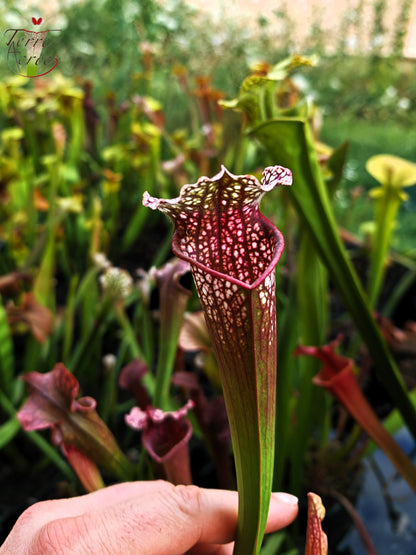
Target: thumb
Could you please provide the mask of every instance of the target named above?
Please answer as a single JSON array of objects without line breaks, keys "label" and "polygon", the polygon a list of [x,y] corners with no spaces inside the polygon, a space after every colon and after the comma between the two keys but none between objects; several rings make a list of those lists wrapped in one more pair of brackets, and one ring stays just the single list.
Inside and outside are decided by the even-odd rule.
[{"label": "thumb", "polygon": [[[124,530],[130,528],[128,545],[123,546],[123,553],[140,553],[144,555],[169,555],[182,554],[199,544],[211,544],[211,554],[213,544],[224,544],[234,540],[237,525],[238,505],[238,492],[206,489],[190,486],[166,484],[166,487],[152,494],[142,496],[137,500],[130,500],[128,514],[123,507],[117,506],[112,509],[114,513],[107,521],[108,541],[115,541],[120,535],[121,521]],[[269,516],[266,531],[272,532],[290,524],[298,514],[297,499],[289,494],[272,494]],[[120,546],[110,544],[109,551],[119,552]]]}]

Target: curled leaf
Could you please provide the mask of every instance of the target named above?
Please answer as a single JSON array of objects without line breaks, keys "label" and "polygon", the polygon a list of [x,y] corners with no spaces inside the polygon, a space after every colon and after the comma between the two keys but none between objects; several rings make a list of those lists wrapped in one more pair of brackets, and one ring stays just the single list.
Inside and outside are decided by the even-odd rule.
[{"label": "curled leaf", "polygon": [[325,516],[325,508],[319,495],[309,492],[308,495],[308,506],[307,531],[305,555],[327,555],[328,549],[328,542],[327,537],[322,528],[322,521]]},{"label": "curled leaf", "polygon": [[169,388],[178,344],[178,340],[183,318],[188,301],[191,296],[191,291],[182,285],[181,280],[190,270],[188,263],[179,259],[175,259],[159,269],[152,268],[149,272],[153,278],[159,290],[160,323],[159,334],[159,352],[156,376],[155,394],[153,401],[154,405],[167,408],[169,404]]},{"label": "curled leaf", "polygon": [[75,377],[67,370],[63,364],[59,363],[49,372],[43,374],[38,372],[29,372],[22,377],[29,390],[29,398],[17,414],[19,420],[23,428],[27,431],[51,429],[53,442],[62,449],[63,453],[73,452],[73,448],[81,452],[95,463],[112,473],[124,477],[128,464],[120,450],[112,434],[95,410],[96,402],[92,397],[85,397],[77,398],[79,390],[79,384]]},{"label": "curled leaf", "polygon": [[384,427],[373,409],[363,394],[358,383],[354,370],[354,360],[340,355],[335,350],[342,337],[338,338],[329,344],[321,347],[305,346],[298,347],[295,351],[295,355],[309,355],[322,361],[323,365],[319,373],[313,378],[313,382],[329,391],[348,411],[359,424],[383,451],[415,492],[416,490],[416,467],[400,446]]},{"label": "curled leaf", "polygon": [[6,307],[9,322],[12,326],[22,322],[28,325],[29,328],[36,340],[41,343],[45,341],[52,331],[53,319],[53,314],[49,309],[37,301],[33,293],[29,292],[24,294],[21,306],[17,306],[12,302],[8,303]]},{"label": "curled leaf", "polygon": [[87,492],[92,492],[104,487],[104,483],[97,466],[92,460],[81,451],[72,445],[68,445],[62,449],[70,464],[75,471],[79,479]]},{"label": "curled leaf", "polygon": [[203,310],[192,313],[185,313],[179,337],[179,345],[182,350],[186,352],[199,351],[198,355],[195,359],[196,366],[202,368],[212,385],[220,392],[222,391],[221,381],[220,381],[218,365],[213,350]]},{"label": "curled leaf", "polygon": [[148,392],[143,382],[144,377],[148,371],[147,363],[140,359],[136,359],[131,362],[122,368],[119,378],[119,386],[133,394],[139,407],[144,409],[149,405],[150,401]]},{"label": "curled leaf", "polygon": [[230,430],[224,400],[222,396],[207,399],[195,373],[182,371],[174,374],[171,381],[176,385],[182,388],[194,403],[194,413],[200,428],[211,451],[216,470],[219,486],[224,489],[231,489],[233,483],[232,476],[231,459],[229,451],[230,437]]},{"label": "curled leaf", "polygon": [[24,283],[32,283],[33,279],[32,275],[27,272],[15,271],[8,274],[2,275],[0,277],[0,294],[5,295],[13,295],[18,294],[21,288]]},{"label": "curled leaf", "polygon": [[194,404],[190,399],[185,406],[175,411],[165,411],[150,406],[144,411],[135,406],[125,418],[127,425],[142,432],[142,441],[146,450],[156,463],[163,465],[168,480],[176,484],[192,484],[188,447],[188,443],[192,434],[192,426],[186,415],[189,409],[193,408]]}]

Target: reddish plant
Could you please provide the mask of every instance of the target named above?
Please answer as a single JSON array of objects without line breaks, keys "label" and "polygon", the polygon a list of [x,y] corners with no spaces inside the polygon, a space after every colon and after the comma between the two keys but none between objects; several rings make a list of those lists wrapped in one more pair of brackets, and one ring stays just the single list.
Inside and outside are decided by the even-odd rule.
[{"label": "reddish plant", "polygon": [[326,534],[322,531],[322,521],[325,515],[325,508],[320,497],[316,494],[309,492],[308,495],[308,506],[307,529],[306,544],[305,555],[327,555],[328,549],[328,542]]},{"label": "reddish plant", "polygon": [[381,448],[392,463],[407,481],[411,488],[416,492],[416,467],[390,434],[385,429],[374,411],[364,396],[357,381],[354,371],[354,360],[340,355],[335,351],[341,340],[341,336],[324,347],[300,346],[295,351],[295,355],[307,355],[315,357],[323,362],[322,368],[313,380],[315,384],[325,388],[340,402],[367,433],[372,440]]},{"label": "reddish plant", "polygon": [[165,410],[169,407],[169,388],[175,360],[182,321],[191,292],[181,284],[181,278],[190,271],[189,264],[182,260],[174,259],[159,269],[151,268],[149,274],[154,280],[159,290],[159,314],[160,318],[158,363],[156,373],[155,391],[153,398],[153,404]]},{"label": "reddish plant", "polygon": [[258,553],[267,518],[273,472],[276,374],[276,321],[274,269],[283,250],[284,243],[282,233],[259,211],[259,203],[263,195],[278,185],[290,185],[292,181],[291,172],[279,165],[265,169],[261,183],[252,175],[234,176],[224,166],[214,178],[201,177],[197,183],[183,186],[179,197],[171,200],[156,199],[145,193],[143,201],[145,205],[166,213],[175,224],[172,246],[174,254],[190,264],[220,370],[233,444],[239,494],[239,519],[235,552]]},{"label": "reddish plant", "polygon": [[134,359],[134,360],[122,368],[120,374],[118,382],[120,387],[130,392],[135,398],[139,407],[145,409],[150,403],[149,395],[146,387],[143,382],[143,378],[147,374],[148,370],[147,364],[142,359]]},{"label": "reddish plant", "polygon": [[183,371],[174,373],[171,382],[180,387],[185,391],[187,396],[194,402],[194,412],[199,426],[211,451],[216,470],[219,488],[230,489],[233,483],[232,476],[231,460],[229,452],[230,436],[229,426],[223,397],[219,396],[209,399],[205,395],[203,389],[200,385],[196,373]]},{"label": "reddish plant", "polygon": [[150,406],[144,411],[135,406],[125,418],[126,423],[131,427],[142,432],[142,441],[146,450],[156,463],[163,466],[166,479],[175,484],[192,484],[188,446],[189,440],[192,434],[192,426],[186,415],[189,409],[193,408],[194,404],[190,399],[185,406],[175,411],[166,412]]},{"label": "reddish plant", "polygon": [[29,328],[35,339],[39,342],[44,342],[51,333],[53,324],[53,314],[49,309],[38,302],[32,292],[23,293],[23,298],[21,306],[16,306],[11,300],[6,306],[6,310],[9,322],[12,327],[22,323],[26,324]]},{"label": "reddish plant", "polygon": [[19,420],[23,428],[27,431],[52,429],[52,442],[61,448],[62,452],[68,459],[84,486],[90,491],[103,485],[96,464],[121,478],[127,478],[126,471],[129,464],[120,450],[112,434],[96,412],[96,401],[91,397],[82,397],[77,399],[79,388],[79,384],[75,377],[61,363],[56,365],[52,371],[44,374],[36,372],[29,372],[22,377],[29,390],[29,398],[17,414]]}]

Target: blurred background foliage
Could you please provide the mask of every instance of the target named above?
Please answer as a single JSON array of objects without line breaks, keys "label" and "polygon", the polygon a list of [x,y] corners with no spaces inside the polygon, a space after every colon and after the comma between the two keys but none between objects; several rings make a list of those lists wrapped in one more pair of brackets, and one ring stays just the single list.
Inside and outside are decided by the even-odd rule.
[{"label": "blurred background foliage", "polygon": [[[318,105],[324,117],[321,133],[322,141],[332,145],[348,139],[350,146],[346,173],[336,197],[341,223],[356,232],[359,222],[370,218],[371,207],[366,195],[354,195],[352,212],[351,190],[360,187],[367,190],[375,183],[365,170],[365,161],[372,155],[382,151],[408,158],[414,156],[414,128],[416,109],[416,86],[414,60],[403,58],[403,48],[408,29],[412,2],[402,2],[393,25],[385,26],[389,15],[387,3],[375,0],[366,9],[371,9],[365,48],[360,42],[365,2],[358,2],[354,9],[346,10],[336,28],[344,31],[330,35],[315,10],[309,33],[303,31],[303,44],[296,44],[296,36],[302,22],[294,20],[285,2],[277,3],[272,16],[253,18],[250,27],[226,16],[220,17],[196,9],[182,0],[132,2],[127,0],[109,1],[87,0],[82,2],[60,4],[51,11],[50,27],[62,30],[52,38],[59,60],[58,72],[79,86],[88,79],[93,83],[92,93],[98,115],[105,120],[110,102],[119,107],[135,95],[151,96],[163,106],[166,130],[171,131],[195,128],[194,110],[186,92],[193,91],[199,78],[208,78],[211,88],[228,97],[234,97],[242,81],[255,63],[262,62],[273,64],[294,52],[316,56],[317,64],[293,76],[294,85]],[[396,236],[400,248],[411,248],[409,237],[415,229],[411,213],[416,201],[415,194],[411,192],[409,202],[402,207],[401,224]],[[5,27],[22,27],[29,16],[25,9],[3,3],[0,8]],[[4,47],[0,65],[5,80],[9,74]],[[237,124],[230,113],[224,129],[233,130]],[[186,74],[188,91],[180,84]],[[356,37],[352,47],[350,36]],[[343,223],[343,215],[349,215]]]},{"label": "blurred background foliage", "polygon": [[[282,62],[272,105],[283,117],[306,113],[314,132],[314,146],[331,197],[331,206],[360,276],[364,280],[375,227],[374,202],[368,192],[378,184],[366,169],[366,161],[376,154],[390,154],[415,161],[416,85],[414,60],[402,56],[412,2],[404,1],[389,42],[384,25],[388,3],[378,0],[371,2],[370,49],[351,48],[346,33],[329,37],[317,15],[301,46],[294,41],[299,23],[292,19],[285,2],[278,3],[271,19],[260,17],[248,25],[197,10],[182,0],[87,0],[61,3],[52,12],[0,4],[2,28],[23,28],[31,17],[43,15],[50,28],[60,29],[53,37],[52,46],[59,58],[58,68],[45,77],[31,80],[11,74],[4,43],[0,52],[0,277],[12,275],[11,281],[0,282],[0,445],[5,467],[0,470],[5,485],[12,474],[22,479],[30,469],[30,479],[53,465],[75,487],[70,467],[39,433],[22,434],[15,415],[26,394],[22,381],[15,378],[26,371],[48,372],[62,360],[80,381],[83,392],[96,398],[103,419],[111,428],[130,459],[137,462],[137,441],[125,428],[123,416],[134,402],[116,386],[121,367],[140,357],[153,370],[159,348],[156,281],[145,272],[170,257],[170,229],[166,219],[140,205],[145,190],[154,196],[176,197],[181,185],[194,182],[201,175],[215,175],[223,162],[234,174],[255,173],[271,162],[265,148],[246,134],[248,116],[223,107],[219,102],[237,97],[247,74],[260,79]],[[283,229],[287,245],[279,276],[279,323],[288,346],[280,351],[288,373],[287,411],[293,421],[304,403],[303,418],[311,422],[310,403],[318,397],[320,410],[314,415],[323,447],[333,427],[332,405],[320,392],[311,394],[310,367],[298,362],[293,372],[292,350],[308,322],[309,302],[315,300],[323,321],[322,329],[309,322],[311,335],[318,331],[323,337],[339,330],[353,336],[350,323],[300,226],[286,196],[271,197],[264,203],[264,212]],[[391,317],[416,278],[416,187],[409,187],[395,219],[388,260],[401,265],[392,289],[382,289],[378,309]],[[333,453],[302,450],[309,439],[299,440],[298,467],[318,460],[324,470]],[[339,26],[360,35],[362,23],[358,11],[346,13]],[[17,512],[26,505],[31,485],[23,482],[21,495],[16,495]],[[279,454],[282,467],[298,451],[294,441]],[[304,287],[303,273],[314,273],[316,298]],[[6,530],[16,516],[8,504],[0,520]],[[365,366],[366,359],[353,338],[347,347]],[[292,480],[298,487],[304,478],[303,469]],[[305,322],[291,309],[299,302]],[[349,447],[354,447],[359,433],[354,428]],[[201,467],[200,484],[205,480],[206,459]],[[198,308],[194,297],[189,303],[189,311]],[[41,497],[65,492],[36,492]],[[150,474],[141,458],[142,475]],[[317,470],[313,464],[306,470],[306,476]]]}]

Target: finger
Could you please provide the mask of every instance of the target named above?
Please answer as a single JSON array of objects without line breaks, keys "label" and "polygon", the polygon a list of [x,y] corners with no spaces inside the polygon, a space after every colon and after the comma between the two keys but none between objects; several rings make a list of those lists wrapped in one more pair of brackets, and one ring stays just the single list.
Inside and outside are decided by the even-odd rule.
[{"label": "finger", "polygon": [[298,499],[293,495],[282,492],[273,492],[271,496],[269,512],[266,527],[266,533],[270,533],[281,529],[291,524],[296,517],[298,512]]},{"label": "finger", "polygon": [[[298,510],[298,500],[295,496],[285,493],[272,493],[271,497],[270,506],[266,528],[266,533],[270,533],[278,530],[290,524],[296,518]],[[234,546],[233,542],[226,544],[219,544],[215,545],[206,543],[197,545],[189,551],[189,555],[232,555]]]},{"label": "finger", "polygon": [[198,544],[194,547],[189,550],[186,555],[233,555],[234,549],[234,542],[231,542],[227,544]]},{"label": "finger", "polygon": [[[199,514],[194,513],[194,518],[201,530],[200,542],[222,544],[234,540],[236,531],[238,512],[238,496],[236,492],[220,490],[206,490],[201,489],[199,495],[198,506]],[[285,493],[273,493],[271,497],[269,512],[266,528],[266,534],[282,528],[288,525],[296,518],[298,510],[298,501],[296,497]]]},{"label": "finger", "polygon": [[[137,499],[133,498],[102,510],[97,510],[86,515],[52,523],[44,531],[48,540],[52,537],[61,542],[60,548],[76,553],[88,552],[99,555],[105,546],[106,551],[116,553],[150,555],[181,555],[197,544],[221,544],[231,542],[234,538],[237,521],[238,496],[236,492],[217,490],[206,490],[191,486],[172,486],[170,491],[166,488],[141,496]],[[297,505],[293,503],[293,498],[273,496],[269,531],[275,530],[292,522],[297,513]]]},{"label": "finger", "polygon": [[56,511],[57,516],[76,516],[93,510],[106,508],[133,498],[139,498],[150,493],[154,493],[165,490],[169,492],[173,487],[171,483],[161,480],[147,481],[126,482],[109,486],[91,493],[76,497],[65,499],[42,502],[45,512],[50,503],[51,511]]},{"label": "finger", "polygon": [[9,553],[18,553],[10,546],[19,545],[21,550],[31,539],[46,523],[70,517],[76,517],[98,509],[103,510],[118,503],[122,503],[132,498],[138,500],[140,496],[166,489],[170,491],[173,486],[167,482],[159,480],[157,481],[129,482],[113,485],[89,494],[71,498],[38,502],[30,507],[20,516],[8,538],[1,548],[1,555]]}]

